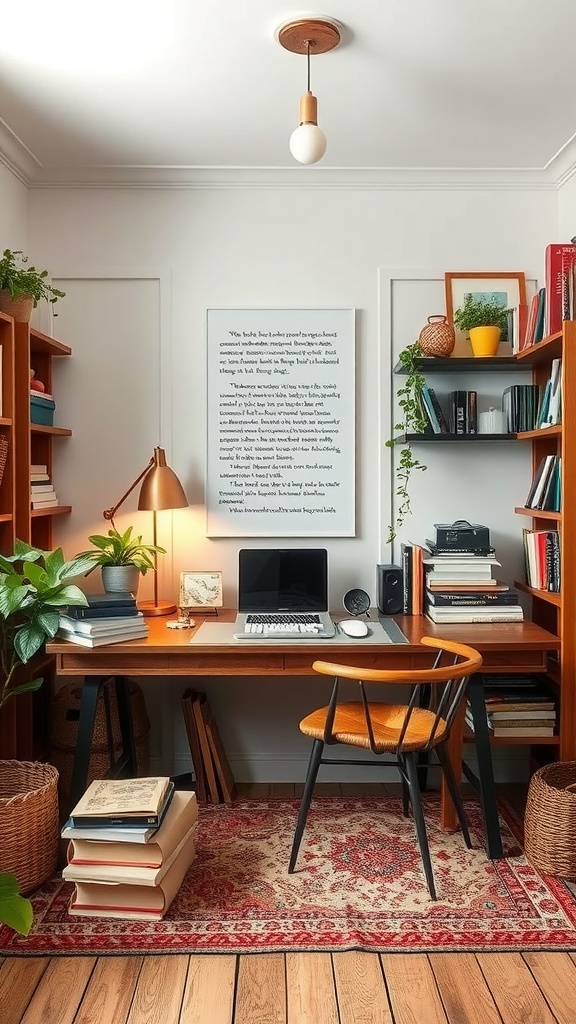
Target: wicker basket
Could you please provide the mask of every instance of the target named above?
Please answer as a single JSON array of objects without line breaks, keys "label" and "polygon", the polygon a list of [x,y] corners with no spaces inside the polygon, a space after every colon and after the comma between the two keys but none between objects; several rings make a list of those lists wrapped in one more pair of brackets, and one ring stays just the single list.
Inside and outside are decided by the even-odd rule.
[{"label": "wicker basket", "polygon": [[533,775],[529,786],[525,818],[525,853],[531,864],[540,870],[570,880],[576,880],[576,762],[557,762],[542,767]]},{"label": "wicker basket", "polygon": [[[52,704],[50,739],[50,760],[57,768],[60,774],[59,789],[62,798],[69,795],[78,726],[82,685],[75,683],[67,683],[60,688]],[[104,777],[121,752],[121,734],[115,687],[110,679],[101,687],[97,702],[87,782]],[[150,724],[147,716],[143,692],[135,681],[129,680],[130,703],[135,743],[138,775],[144,776],[148,774],[149,756],[149,738]]]},{"label": "wicker basket", "polygon": [[11,872],[17,876],[21,893],[30,892],[54,874],[57,866],[59,831],[58,772],[51,764],[13,760],[0,762],[0,820],[2,824],[2,840],[0,846],[0,870]]},{"label": "wicker basket", "polygon": [[421,352],[426,356],[439,357],[446,357],[450,356],[455,346],[455,330],[444,315],[432,315],[427,318],[427,325],[421,330],[418,341]]}]

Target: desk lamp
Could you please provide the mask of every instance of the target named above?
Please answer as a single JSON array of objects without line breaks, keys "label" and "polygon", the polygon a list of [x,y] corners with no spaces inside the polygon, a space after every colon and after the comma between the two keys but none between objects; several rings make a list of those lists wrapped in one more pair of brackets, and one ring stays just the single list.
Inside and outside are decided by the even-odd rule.
[{"label": "desk lamp", "polygon": [[[103,517],[114,525],[113,519],[117,511],[142,479],[143,481],[140,491],[138,505],[138,510],[149,510],[153,512],[153,544],[157,547],[157,511],[188,507],[188,502],[181,484],[176,475],[166,464],[165,449],[155,446],[153,455],[147,465],[114,507],[103,511]],[[154,595],[152,601],[139,602],[138,606],[145,616],[156,616],[170,614],[176,611],[176,604],[158,599],[157,553],[154,551]]]}]

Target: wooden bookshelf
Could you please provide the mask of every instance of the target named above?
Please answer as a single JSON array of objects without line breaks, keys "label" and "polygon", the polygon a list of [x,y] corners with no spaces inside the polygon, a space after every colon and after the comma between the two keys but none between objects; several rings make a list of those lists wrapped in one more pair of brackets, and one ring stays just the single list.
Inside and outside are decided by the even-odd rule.
[{"label": "wooden bookshelf", "polygon": [[[518,364],[530,368],[533,382],[542,388],[549,376],[552,359],[562,359],[562,424],[518,434],[518,441],[531,444],[533,477],[545,455],[558,455],[561,459],[561,512],[555,512],[517,507],[514,512],[530,519],[532,529],[557,529],[560,535],[560,593],[541,591],[520,582],[514,583],[517,588],[531,597],[533,621],[558,636],[561,644],[557,660],[550,660],[548,675],[558,689],[558,711],[556,747],[554,757],[564,761],[576,759],[576,518],[576,446],[574,442],[576,427],[576,321],[566,321],[562,331],[548,337],[517,355]],[[531,744],[553,745],[550,737],[523,740]]]}]

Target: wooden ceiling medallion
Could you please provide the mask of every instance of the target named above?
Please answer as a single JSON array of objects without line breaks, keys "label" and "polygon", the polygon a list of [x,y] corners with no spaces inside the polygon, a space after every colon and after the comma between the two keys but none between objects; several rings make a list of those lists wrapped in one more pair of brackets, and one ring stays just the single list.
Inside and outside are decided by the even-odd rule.
[{"label": "wooden ceiling medallion", "polygon": [[328,52],[338,46],[341,40],[341,34],[336,24],[330,20],[310,18],[296,20],[284,23],[277,31],[277,40],[285,49],[298,54],[307,54],[309,44],[311,53],[318,54]]}]

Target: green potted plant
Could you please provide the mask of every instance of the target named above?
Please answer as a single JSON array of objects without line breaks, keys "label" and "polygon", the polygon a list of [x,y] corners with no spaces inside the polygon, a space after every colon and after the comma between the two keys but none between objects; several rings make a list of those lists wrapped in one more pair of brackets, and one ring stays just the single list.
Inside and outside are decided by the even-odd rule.
[{"label": "green potted plant", "polygon": [[463,305],[454,312],[454,325],[469,335],[474,355],[478,357],[495,355],[503,333],[506,337],[507,331],[509,310],[495,301],[468,294],[465,298]]},{"label": "green potted plant", "polygon": [[395,519],[388,527],[387,543],[392,543],[407,516],[411,514],[411,501],[409,491],[410,475],[415,471],[424,471],[427,467],[415,457],[407,436],[412,433],[423,434],[426,430],[427,424],[422,405],[422,390],[426,382],[420,370],[422,354],[419,343],[415,342],[404,349],[399,356],[402,371],[406,376],[405,381],[396,393],[401,412],[400,422],[394,423],[395,436],[384,443],[390,448],[400,447],[395,468],[397,507]]},{"label": "green potted plant", "polygon": [[136,594],[140,574],[145,575],[149,569],[155,569],[154,554],[166,554],[165,548],[152,544],[144,544],[141,536],[133,536],[133,526],[129,526],[125,532],[121,533],[113,527],[104,535],[91,535],[88,539],[95,548],[79,553],[92,561],[91,571],[98,566],[101,566],[103,586],[106,591],[128,591]]},{"label": "green potted plant", "polygon": [[27,322],[30,318],[32,309],[43,299],[53,304],[65,296],[64,292],[50,284],[47,270],[39,270],[29,263],[29,258],[20,250],[5,249],[0,260],[0,310],[13,316],[15,320]]},{"label": "green potted plant", "polygon": [[[16,539],[13,555],[0,555],[0,710],[10,700],[24,693],[37,690],[42,684],[42,678],[24,679],[21,668],[39,651],[45,641],[54,637],[59,625],[60,610],[66,606],[87,604],[85,594],[70,580],[83,574],[89,565],[85,557],[78,556],[70,561],[65,561],[61,547],[53,551],[44,551]],[[13,872],[0,872],[0,921],[23,934],[28,934],[32,920],[31,902],[19,895],[19,882]],[[26,793],[26,804],[17,796],[6,797],[6,787],[3,780],[15,762],[0,762],[1,815],[5,823],[3,842],[9,844],[9,836],[14,834],[15,858],[22,840],[18,833],[18,815],[30,816],[30,793]],[[57,829],[57,771],[53,769]],[[5,863],[13,860],[9,846],[3,849]],[[37,841],[48,844],[49,836],[41,835]],[[57,831],[53,850],[57,854]],[[8,815],[15,818],[8,823]]]}]

